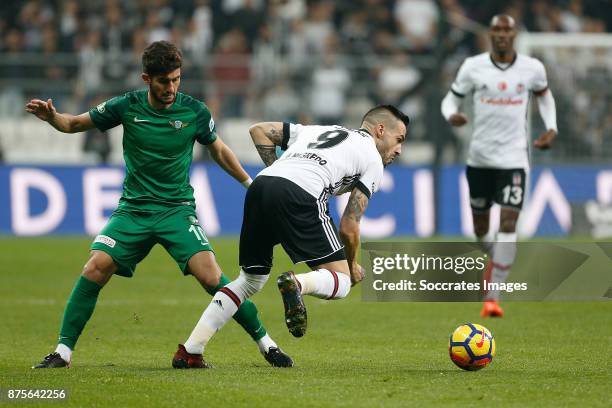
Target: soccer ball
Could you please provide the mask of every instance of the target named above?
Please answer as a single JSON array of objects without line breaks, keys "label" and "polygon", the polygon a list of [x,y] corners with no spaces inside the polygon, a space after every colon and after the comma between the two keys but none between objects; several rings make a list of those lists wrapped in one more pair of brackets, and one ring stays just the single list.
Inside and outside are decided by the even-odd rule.
[{"label": "soccer ball", "polygon": [[496,351],[496,347],[494,337],[488,329],[481,325],[473,323],[467,323],[458,327],[451,335],[449,341],[449,354],[452,361],[459,367],[465,370],[474,371],[482,369],[491,362]]}]

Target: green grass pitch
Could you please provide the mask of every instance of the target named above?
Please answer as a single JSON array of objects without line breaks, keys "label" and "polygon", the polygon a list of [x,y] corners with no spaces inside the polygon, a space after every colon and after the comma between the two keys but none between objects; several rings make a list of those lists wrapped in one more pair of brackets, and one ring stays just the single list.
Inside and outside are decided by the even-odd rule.
[{"label": "green grass pitch", "polygon": [[[267,407],[330,406],[370,407],[381,406],[471,406],[485,404],[496,406],[612,406],[612,302],[585,303],[504,303],[507,316],[500,320],[484,320],[479,317],[479,303],[362,303],[359,288],[355,288],[347,300],[329,302],[308,297],[309,327],[305,338],[295,339],[285,329],[281,302],[273,278],[291,265],[281,250],[276,253],[276,266],[264,291],[253,297],[272,336],[297,362],[293,369],[273,369],[261,358],[255,345],[233,321],[212,340],[205,357],[217,367],[212,370],[173,370],[169,363],[178,343],[184,341],[210,300],[192,277],[183,277],[169,256],[159,246],[140,264],[133,279],[114,277],[101,293],[98,306],[78,344],[71,369],[33,370],[29,368],[54,348],[64,304],[87,256],[88,240],[80,238],[24,239],[0,238],[0,388],[67,388],[69,400],[51,404],[55,406],[86,407],[192,407],[263,406]],[[448,336],[455,327],[467,321],[481,322],[495,334],[499,352],[490,367],[478,372],[464,372],[453,365],[447,354]],[[233,239],[213,239],[222,269],[232,278],[237,274],[237,241]]]}]

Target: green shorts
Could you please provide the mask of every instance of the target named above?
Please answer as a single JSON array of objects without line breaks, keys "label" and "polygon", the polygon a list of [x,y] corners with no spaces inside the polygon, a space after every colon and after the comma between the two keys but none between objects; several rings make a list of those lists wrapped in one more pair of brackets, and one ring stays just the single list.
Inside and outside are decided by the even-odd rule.
[{"label": "green shorts", "polygon": [[132,277],[137,264],[144,259],[154,245],[158,243],[162,245],[175,260],[184,274],[188,274],[187,265],[190,258],[199,251],[213,251],[204,230],[199,223],[194,209],[189,206],[179,206],[160,211],[149,212],[121,209],[115,211],[106,225],[90,246],[90,250],[100,250],[109,254],[118,266],[116,274],[128,277]]}]

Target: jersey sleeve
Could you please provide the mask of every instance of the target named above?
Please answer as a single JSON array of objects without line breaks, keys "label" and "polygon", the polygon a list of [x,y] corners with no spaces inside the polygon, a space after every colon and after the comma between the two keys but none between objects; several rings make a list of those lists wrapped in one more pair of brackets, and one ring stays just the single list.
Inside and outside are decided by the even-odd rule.
[{"label": "jersey sleeve", "polygon": [[208,145],[212,143],[217,139],[216,130],[216,126],[213,118],[211,113],[207,107],[202,103],[200,103],[202,108],[198,110],[196,120],[197,131],[196,132],[196,139],[199,143],[204,145]]},{"label": "jersey sleeve", "polygon": [[531,86],[531,90],[536,94],[540,94],[548,89],[548,84],[546,72],[544,65],[539,61],[535,59],[535,71],[533,79]]},{"label": "jersey sleeve", "polygon": [[101,103],[89,111],[90,116],[95,126],[101,131],[105,131],[121,124],[122,122],[123,115],[129,107],[129,100],[124,94]]},{"label": "jersey sleeve", "polygon": [[291,146],[297,139],[299,134],[304,126],[299,124],[295,124],[286,122],[283,122],[283,136],[281,146],[281,150],[287,150],[289,146]]},{"label": "jersey sleeve", "polygon": [[366,170],[361,176],[355,187],[361,191],[370,199],[373,194],[378,191],[383,176],[384,168],[382,161],[378,160],[375,162],[371,162],[366,169]]},{"label": "jersey sleeve", "polygon": [[467,59],[461,66],[453,83],[451,86],[451,92],[459,97],[463,97],[467,94],[473,90],[474,85],[470,73],[469,65],[470,65]]}]

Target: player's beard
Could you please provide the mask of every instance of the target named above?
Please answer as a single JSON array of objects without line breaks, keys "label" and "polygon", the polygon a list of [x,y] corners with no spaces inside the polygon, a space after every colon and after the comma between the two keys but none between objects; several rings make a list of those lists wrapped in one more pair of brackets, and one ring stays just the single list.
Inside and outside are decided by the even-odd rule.
[{"label": "player's beard", "polygon": [[176,93],[172,95],[172,99],[168,101],[162,97],[163,96],[159,94],[151,87],[150,86],[149,91],[150,93],[156,101],[163,105],[170,105],[175,102],[176,98]]}]

